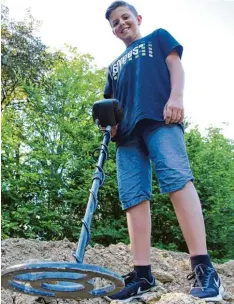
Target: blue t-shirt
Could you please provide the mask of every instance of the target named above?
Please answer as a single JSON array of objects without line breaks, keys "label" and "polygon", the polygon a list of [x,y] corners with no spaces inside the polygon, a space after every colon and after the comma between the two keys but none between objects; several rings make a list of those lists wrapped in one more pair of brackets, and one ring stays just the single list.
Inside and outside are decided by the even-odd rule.
[{"label": "blue t-shirt", "polygon": [[152,33],[135,41],[129,45],[123,54],[121,55],[109,66],[107,80],[104,91],[104,98],[115,98],[119,101],[123,111],[123,119],[119,126],[116,138],[116,142],[129,136],[137,123],[143,119],[152,119],[160,122],[164,122],[163,109],[169,98],[171,90],[170,77],[168,69],[165,60],[168,55],[173,51],[177,52],[181,59],[183,48],[170,33],[163,29],[157,29]]}]

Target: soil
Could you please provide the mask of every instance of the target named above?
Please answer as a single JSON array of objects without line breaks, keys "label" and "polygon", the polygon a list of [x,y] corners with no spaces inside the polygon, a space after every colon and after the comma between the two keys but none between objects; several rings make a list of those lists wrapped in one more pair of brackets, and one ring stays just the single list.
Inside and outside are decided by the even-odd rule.
[{"label": "soil", "polygon": [[[152,271],[156,278],[158,283],[157,287],[141,301],[134,300],[132,303],[169,304],[204,304],[205,302],[189,296],[189,291],[191,282],[187,281],[187,276],[190,272],[189,255],[186,253],[167,251],[155,248],[151,248]],[[67,240],[46,242],[45,241],[20,239],[8,239],[2,241],[2,270],[10,266],[22,264],[30,260],[35,260],[59,262],[68,262],[75,263],[72,253],[76,248],[76,244]],[[86,249],[83,264],[91,264],[107,268],[121,275],[124,275],[132,270],[132,259],[129,246],[120,243],[116,245],[110,245],[108,248],[98,244],[93,247],[89,246]],[[109,302],[103,298],[83,299],[64,299],[51,297],[33,296],[28,295],[2,288],[2,304],[75,304],[80,303],[107,304]],[[234,259],[222,264],[215,264],[222,280],[225,291],[224,300],[219,303],[223,304],[234,303]],[[113,304],[119,302],[113,301]]]}]

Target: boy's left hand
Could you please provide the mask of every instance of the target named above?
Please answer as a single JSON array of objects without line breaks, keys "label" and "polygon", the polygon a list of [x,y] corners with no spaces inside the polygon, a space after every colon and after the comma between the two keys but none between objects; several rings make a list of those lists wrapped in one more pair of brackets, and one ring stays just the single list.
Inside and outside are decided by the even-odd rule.
[{"label": "boy's left hand", "polygon": [[169,99],[164,108],[163,114],[164,116],[165,122],[166,124],[175,123],[182,123],[184,118],[184,111],[183,100],[180,96],[180,98],[173,99],[175,98],[169,98]]}]

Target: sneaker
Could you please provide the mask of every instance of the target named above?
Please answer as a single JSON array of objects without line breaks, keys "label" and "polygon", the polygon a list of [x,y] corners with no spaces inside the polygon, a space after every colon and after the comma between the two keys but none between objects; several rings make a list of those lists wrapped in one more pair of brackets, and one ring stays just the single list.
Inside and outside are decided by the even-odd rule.
[{"label": "sneaker", "polygon": [[123,277],[125,281],[125,286],[123,290],[116,294],[109,296],[104,297],[109,301],[117,300],[121,303],[129,303],[131,300],[136,299],[140,299],[144,293],[150,291],[152,287],[156,286],[156,282],[154,276],[151,283],[146,279],[137,277],[137,275],[136,271],[133,271]]},{"label": "sneaker", "polygon": [[195,297],[200,298],[206,301],[221,301],[223,297],[224,291],[224,289],[222,285],[219,277],[215,269],[206,265],[200,264],[195,267],[195,268],[193,272],[187,276],[188,280],[195,279],[194,283],[191,287],[190,294],[191,295]]}]

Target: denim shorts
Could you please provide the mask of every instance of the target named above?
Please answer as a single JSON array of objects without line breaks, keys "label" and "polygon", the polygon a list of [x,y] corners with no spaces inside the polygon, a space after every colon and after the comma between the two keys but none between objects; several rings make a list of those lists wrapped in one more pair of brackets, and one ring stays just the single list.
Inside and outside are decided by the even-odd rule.
[{"label": "denim shorts", "polygon": [[188,182],[194,180],[190,167],[185,144],[183,128],[177,124],[172,124],[166,125],[153,120],[143,120],[138,123],[131,136],[127,141],[119,145],[116,152],[117,174],[119,192],[119,196],[123,210],[127,209],[140,203],[145,200],[150,200],[152,193],[152,176],[151,163],[155,171],[161,193],[168,193],[177,191],[183,189]]}]

